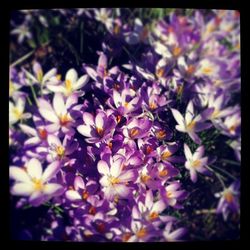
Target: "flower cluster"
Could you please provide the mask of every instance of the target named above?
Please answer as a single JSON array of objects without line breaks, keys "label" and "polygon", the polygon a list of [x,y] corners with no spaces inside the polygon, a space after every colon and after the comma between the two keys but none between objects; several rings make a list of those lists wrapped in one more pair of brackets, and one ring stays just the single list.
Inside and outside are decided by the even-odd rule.
[{"label": "flower cluster", "polygon": [[[239,178],[241,127],[241,111],[237,97],[240,92],[240,44],[239,15],[237,11],[216,10],[207,14],[197,10],[188,16],[176,10],[168,13],[165,18],[149,21],[137,17],[126,23],[126,9],[80,9],[76,10],[50,10],[48,19],[38,11],[21,11],[25,22],[11,31],[13,38],[18,34],[17,43],[25,43],[25,39],[32,41],[33,34],[28,28],[36,18],[45,29],[49,28],[52,14],[66,17],[73,30],[78,19],[83,18],[84,22],[101,26],[105,35],[96,54],[92,52],[96,59],[95,63],[82,62],[82,67],[63,70],[53,67],[48,69],[36,58],[29,67],[10,65],[9,116],[10,176],[11,195],[23,197],[17,203],[17,207],[34,206],[49,206],[48,215],[50,219],[46,221],[40,240],[98,241],[135,242],[176,241],[188,238],[188,224],[175,214],[184,214],[192,188],[202,186],[204,182],[216,182],[215,197],[220,198],[216,212],[227,219],[229,213],[239,213]],[[230,153],[230,160],[237,162],[234,172],[223,177],[224,167],[221,160],[222,148],[214,148],[218,140]],[[112,59],[118,64],[122,54],[127,60],[115,66]],[[232,184],[231,176],[237,181]],[[132,53],[137,47],[139,52]]]}]

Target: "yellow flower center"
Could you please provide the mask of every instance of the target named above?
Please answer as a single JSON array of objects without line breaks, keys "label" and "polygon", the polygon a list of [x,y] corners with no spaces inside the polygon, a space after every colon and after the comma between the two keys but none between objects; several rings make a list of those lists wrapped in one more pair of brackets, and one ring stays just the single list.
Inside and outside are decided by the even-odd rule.
[{"label": "yellow flower center", "polygon": [[37,191],[41,191],[43,188],[43,184],[41,180],[39,179],[33,178],[32,181],[34,185],[34,189]]},{"label": "yellow flower center", "polygon": [[230,203],[233,201],[234,197],[232,193],[233,192],[227,191],[224,193],[224,197],[227,202]]},{"label": "yellow flower center", "polygon": [[141,176],[141,180],[143,183],[147,183],[151,178],[151,176],[147,175],[143,175]]},{"label": "yellow flower center", "polygon": [[111,185],[119,184],[120,183],[120,179],[116,177],[111,176],[110,178],[109,176],[109,181]]},{"label": "yellow flower center", "polygon": [[156,76],[159,78],[161,78],[164,74],[164,69],[163,68],[159,68],[156,72]]},{"label": "yellow flower center", "polygon": [[151,221],[157,219],[159,216],[159,214],[155,212],[151,212],[153,213],[150,213],[149,218]]},{"label": "yellow flower center", "polygon": [[136,234],[136,235],[138,238],[142,238],[146,236],[147,232],[148,231],[144,228],[140,229]]},{"label": "yellow flower center", "polygon": [[166,136],[166,132],[163,130],[159,130],[161,131],[156,132],[156,138],[159,139],[164,139]]},{"label": "yellow flower center", "polygon": [[167,198],[172,198],[173,197],[173,193],[171,191],[167,191],[166,194]]},{"label": "yellow flower center", "polygon": [[160,177],[164,177],[168,175],[168,170],[164,169],[166,170],[163,170],[159,171],[159,175]]},{"label": "yellow flower center", "polygon": [[66,80],[65,83],[66,91],[69,93],[73,92],[72,91],[72,82],[70,80]]},{"label": "yellow flower center", "polygon": [[155,110],[157,108],[157,104],[156,106],[155,102],[151,102],[150,101],[149,106],[151,110]]},{"label": "yellow flower center", "polygon": [[60,146],[57,146],[56,148],[56,152],[59,157],[63,157],[65,152],[65,151],[64,147]]},{"label": "yellow flower center", "polygon": [[83,200],[87,200],[87,199],[89,196],[88,192],[85,190],[82,194],[82,198]]},{"label": "yellow flower center", "polygon": [[200,166],[201,161],[200,160],[196,160],[192,162],[192,167],[196,168],[196,167]]},{"label": "yellow flower center", "polygon": [[233,125],[229,128],[229,132],[232,134],[235,134],[235,131],[237,127],[237,125]]},{"label": "yellow flower center", "polygon": [[132,128],[130,131],[130,137],[134,137],[138,135],[139,134],[139,130],[136,128]]},{"label": "yellow flower center", "polygon": [[194,120],[192,121],[187,125],[187,129],[189,130],[193,130],[193,129],[196,124],[196,122]]},{"label": "yellow flower center", "polygon": [[173,51],[173,55],[176,57],[180,55],[182,50],[181,49],[180,47],[174,47]]},{"label": "yellow flower center", "polygon": [[173,154],[169,151],[166,151],[161,154],[161,159],[164,160],[165,160]]},{"label": "yellow flower center", "polygon": [[103,136],[104,133],[103,128],[96,127],[96,130],[99,136]]},{"label": "yellow flower center", "polygon": [[38,129],[38,133],[40,138],[44,140],[45,139],[47,138],[47,131],[44,129]]},{"label": "yellow flower center", "polygon": [[220,114],[220,110],[215,109],[213,113],[212,112],[212,117],[213,119],[218,118],[216,117]]},{"label": "yellow flower center", "polygon": [[61,79],[61,75],[59,74],[57,74],[56,77],[59,82]]},{"label": "yellow flower center", "polygon": [[190,74],[191,74],[195,71],[195,67],[193,65],[189,65],[187,69],[187,73]]},{"label": "yellow flower center", "polygon": [[202,73],[208,75],[206,74],[211,74],[213,70],[212,69],[211,67],[205,67],[202,69]]},{"label": "yellow flower center", "polygon": [[66,126],[71,120],[71,118],[69,114],[63,114],[65,115],[61,115],[60,118],[60,122],[61,126]]}]

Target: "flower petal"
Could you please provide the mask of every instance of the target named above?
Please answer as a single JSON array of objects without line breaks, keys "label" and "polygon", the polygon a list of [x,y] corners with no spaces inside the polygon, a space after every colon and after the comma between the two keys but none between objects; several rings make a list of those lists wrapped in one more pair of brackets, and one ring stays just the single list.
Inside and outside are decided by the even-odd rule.
[{"label": "flower petal", "polygon": [[73,190],[68,190],[67,192],[66,190],[65,196],[68,200],[73,201],[81,200],[81,196],[80,195],[77,191]]},{"label": "flower petal", "polygon": [[53,100],[53,106],[55,111],[57,115],[58,116],[59,116],[65,112],[65,110],[66,110],[64,101],[63,96],[61,93],[55,93]]},{"label": "flower petal", "polygon": [[60,169],[61,165],[60,167],[60,162],[58,161],[54,161],[56,162],[53,162],[49,165],[48,166],[45,170],[42,176],[43,183],[44,182],[45,182],[49,180],[53,177],[56,176],[56,175]]},{"label": "flower petal", "polygon": [[30,178],[24,169],[20,168],[21,167],[16,167],[12,166],[11,168],[10,166],[9,172],[9,176],[10,178],[20,182],[30,182]]},{"label": "flower petal", "polygon": [[42,167],[40,161],[34,158],[32,158],[27,164],[27,171],[28,173],[31,177],[32,178],[40,179],[42,176]]},{"label": "flower petal", "polygon": [[102,160],[100,160],[97,165],[98,172],[101,174],[105,175],[109,174],[110,171],[109,170],[108,164],[104,161]]},{"label": "flower petal", "polygon": [[62,194],[63,190],[63,188],[60,184],[54,183],[48,183],[50,184],[46,184],[44,187],[43,191],[45,195],[53,196],[57,196],[61,194]]},{"label": "flower petal", "polygon": [[75,83],[77,81],[78,77],[78,75],[75,69],[71,68],[73,69],[71,69],[67,71],[65,79],[71,81],[71,83]]},{"label": "flower petal", "polygon": [[87,112],[84,112],[83,115],[83,120],[86,125],[89,125],[94,126],[94,118],[92,114]]},{"label": "flower petal", "polygon": [[179,111],[175,109],[171,109],[173,115],[178,124],[182,126],[183,128],[184,126],[184,118]]},{"label": "flower petal", "polygon": [[31,182],[29,183],[17,183],[12,187],[11,192],[13,195],[24,196],[30,196],[34,190],[34,188]]},{"label": "flower petal", "polygon": [[77,127],[77,131],[84,136],[88,137],[92,137],[91,132],[92,132],[92,128],[90,126],[86,125],[81,125]]}]

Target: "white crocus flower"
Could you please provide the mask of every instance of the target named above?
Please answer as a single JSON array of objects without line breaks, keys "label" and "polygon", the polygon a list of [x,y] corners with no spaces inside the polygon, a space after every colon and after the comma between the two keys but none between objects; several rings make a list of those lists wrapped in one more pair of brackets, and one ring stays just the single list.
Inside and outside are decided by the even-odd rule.
[{"label": "white crocus flower", "polygon": [[85,86],[89,79],[89,75],[85,75],[81,76],[78,80],[78,75],[75,69],[71,68],[73,69],[71,69],[67,71],[64,84],[54,85],[52,85],[48,84],[47,87],[50,91],[57,93],[62,93],[66,96],[68,96]]},{"label": "white crocus flower", "polygon": [[204,146],[199,146],[193,155],[187,144],[184,144],[184,151],[186,159],[185,166],[190,172],[191,179],[194,184],[197,180],[197,172],[201,173],[205,174],[204,173],[208,172],[208,170],[206,167],[208,161],[208,157],[203,157],[204,153]]},{"label": "white crocus flower", "polygon": [[26,38],[31,39],[32,37],[32,35],[30,31],[29,32],[29,27],[27,25],[23,24],[24,25],[21,25],[14,29],[10,32],[11,34],[18,35],[18,43],[21,44],[24,40]]},{"label": "white crocus flower", "polygon": [[23,119],[27,119],[31,117],[31,114],[29,113],[24,113],[25,103],[25,99],[23,97],[19,97],[15,103],[15,105],[13,102],[9,101],[9,121],[10,125],[12,125]]},{"label": "white crocus flower", "polygon": [[[207,129],[211,127],[211,124],[203,122],[203,118],[204,114],[202,114],[195,116],[194,113],[194,108],[193,103],[194,102],[190,101],[187,106],[185,114],[185,118],[183,117],[179,111],[175,109],[171,109],[173,115],[178,124],[177,126],[176,124],[176,129],[181,132],[186,133],[190,136],[195,143],[200,144],[201,144],[201,140],[200,139],[196,133],[197,132]],[[204,113],[208,112],[209,114],[212,110],[205,110]]]},{"label": "white crocus flower", "polygon": [[47,201],[54,196],[59,195],[63,192],[63,188],[60,184],[54,183],[48,183],[48,181],[55,177],[60,169],[60,164],[58,160],[52,163],[43,171],[41,164],[37,159],[33,158],[29,160],[24,168],[19,167],[15,166],[11,166],[9,172],[10,178],[16,181],[11,190],[11,194],[19,196],[29,197],[30,204],[34,206],[38,206]]}]

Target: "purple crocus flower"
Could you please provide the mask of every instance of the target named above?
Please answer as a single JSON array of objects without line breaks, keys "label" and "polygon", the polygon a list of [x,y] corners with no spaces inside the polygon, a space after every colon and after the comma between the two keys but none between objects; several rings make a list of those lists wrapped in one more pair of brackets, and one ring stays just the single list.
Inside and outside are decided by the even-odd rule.
[{"label": "purple crocus flower", "polygon": [[203,145],[197,148],[194,154],[193,155],[187,144],[184,144],[184,151],[186,159],[185,166],[190,172],[191,181],[195,183],[197,180],[197,172],[204,174],[207,174],[208,172],[208,168],[207,170],[206,166],[208,162],[208,157],[203,157],[205,149],[205,148]]},{"label": "purple crocus flower", "polygon": [[56,195],[60,195],[63,191],[63,187],[56,183],[48,183],[52,178],[56,176],[61,167],[59,161],[56,161],[52,163],[43,171],[41,164],[37,159],[33,158],[27,162],[24,168],[19,167],[15,166],[11,166],[9,171],[10,175],[10,178],[16,181],[14,185],[11,190],[12,195],[25,196],[29,197],[29,203],[34,206],[38,206],[47,201]]},{"label": "purple crocus flower", "polygon": [[42,117],[47,121],[52,123],[46,126],[46,130],[51,133],[56,132],[60,130],[64,133],[71,134],[72,136],[75,132],[72,128],[74,120],[73,119],[70,114],[70,109],[77,101],[77,96],[72,96],[74,95],[69,96],[66,101],[61,93],[55,93],[53,99],[53,108],[51,105],[48,101],[42,98],[41,97],[38,101],[38,110]]},{"label": "purple crocus flower", "polygon": [[229,211],[231,211],[235,213],[239,213],[240,209],[239,200],[240,190],[240,181],[234,181],[229,187],[224,189],[222,192],[214,194],[218,198],[220,198],[216,211],[218,214],[222,214],[225,221],[228,217],[229,213]]},{"label": "purple crocus flower", "polygon": [[123,129],[123,135],[127,138],[131,140],[147,137],[149,135],[151,126],[152,126],[152,122],[149,119],[145,118],[132,118]]},{"label": "purple crocus flower", "polygon": [[177,209],[183,208],[183,206],[177,202],[186,198],[187,196],[187,192],[184,190],[179,190],[181,186],[181,185],[180,181],[172,181],[174,182],[170,182],[166,187],[162,187],[160,190],[161,197],[167,205],[171,206]]},{"label": "purple crocus flower", "polygon": [[118,114],[121,116],[126,115],[139,109],[140,107],[141,100],[139,96],[136,95],[136,91],[132,89],[128,89],[126,88],[122,90],[121,94],[116,90],[114,88],[113,93],[113,98],[108,99],[108,103],[112,109],[117,110]]},{"label": "purple crocus flower", "polygon": [[84,124],[77,127],[78,132],[84,136],[87,137],[86,141],[90,143],[96,143],[110,138],[114,131],[116,124],[116,120],[113,114],[108,115],[108,114],[102,110],[97,110],[95,118],[91,113],[85,112],[83,114],[83,118]]},{"label": "purple crocus flower", "polygon": [[48,151],[47,160],[48,162],[52,162],[56,160],[60,160],[61,161],[66,165],[70,164],[70,162],[74,162],[75,159],[73,159],[69,156],[78,148],[78,143],[67,135],[64,137],[63,142],[56,136],[51,134],[52,135],[48,135],[47,140],[49,149]]},{"label": "purple crocus flower", "polygon": [[187,233],[187,229],[183,228],[179,228],[175,230],[172,230],[173,224],[173,222],[168,222],[165,227],[163,231],[163,235],[166,241],[169,242],[176,241],[180,241],[185,234]]},{"label": "purple crocus flower", "polygon": [[103,175],[101,179],[100,178],[100,183],[103,187],[103,191],[105,196],[108,200],[113,200],[116,196],[127,197],[131,192],[131,188],[127,185],[129,185],[129,182],[134,181],[137,179],[137,175],[136,171],[132,170],[123,170],[123,168],[124,158],[119,158],[115,160],[110,156],[109,155],[107,162],[103,160],[100,160],[97,165],[98,171],[101,175]]}]

